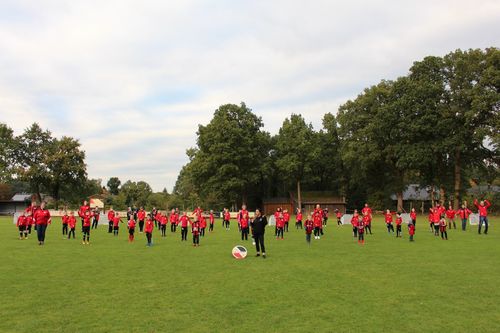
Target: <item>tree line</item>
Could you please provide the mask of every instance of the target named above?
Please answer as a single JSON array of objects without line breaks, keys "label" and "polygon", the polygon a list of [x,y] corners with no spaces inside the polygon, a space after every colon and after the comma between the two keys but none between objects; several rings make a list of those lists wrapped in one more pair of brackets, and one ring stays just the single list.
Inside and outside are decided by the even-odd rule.
[{"label": "tree line", "polygon": [[329,190],[346,197],[349,207],[357,207],[368,201],[377,208],[390,207],[390,195],[396,193],[398,210],[403,209],[403,192],[408,184],[415,183],[432,188],[431,195],[445,202],[451,201],[456,209],[461,201],[467,198],[466,189],[472,184],[499,184],[500,80],[500,51],[496,48],[453,51],[443,57],[429,56],[413,63],[407,75],[391,80],[384,80],[363,90],[356,98],[341,105],[336,115],[328,113],[323,116],[322,127],[318,132],[298,113],[285,119],[276,136],[266,132],[261,118],[243,103],[221,105],[214,113],[212,120],[206,125],[198,125],[196,146],[187,150],[189,161],[181,170],[172,194],[187,205],[201,203],[206,207],[239,206],[242,202],[252,206],[260,206],[262,198],[280,196],[287,197],[290,192],[298,193],[299,205],[301,190]]}]

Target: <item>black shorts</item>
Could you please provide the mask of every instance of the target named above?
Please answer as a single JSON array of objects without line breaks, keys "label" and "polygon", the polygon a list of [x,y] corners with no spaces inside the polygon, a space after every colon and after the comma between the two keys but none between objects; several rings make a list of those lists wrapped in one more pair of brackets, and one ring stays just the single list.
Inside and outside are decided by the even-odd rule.
[{"label": "black shorts", "polygon": [[132,235],[134,234],[135,230],[135,228],[129,228],[129,234]]},{"label": "black shorts", "polygon": [[119,226],[113,226],[113,230],[119,230]]},{"label": "black shorts", "polygon": [[82,230],[84,234],[85,233],[90,233],[90,226],[83,226]]},{"label": "black shorts", "polygon": [[26,226],[20,226],[22,225],[18,226],[20,232],[22,232],[26,230]]}]

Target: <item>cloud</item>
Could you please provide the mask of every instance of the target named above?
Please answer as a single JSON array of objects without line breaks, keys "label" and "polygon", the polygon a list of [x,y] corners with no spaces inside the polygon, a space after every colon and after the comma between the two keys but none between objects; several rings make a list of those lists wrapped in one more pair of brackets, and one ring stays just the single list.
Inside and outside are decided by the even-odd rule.
[{"label": "cloud", "polygon": [[482,48],[500,45],[500,5],[499,1],[307,1],[124,1],[4,1],[0,5],[0,120],[6,122],[19,133],[32,122],[37,121],[57,135],[69,135],[80,139],[86,152],[90,177],[106,179],[117,175],[123,180],[146,180],[155,190],[172,189],[180,168],[188,161],[184,151],[195,144],[198,124],[206,124],[219,104],[244,102],[263,119],[267,130],[275,134],[286,116],[299,112],[317,128],[321,127],[322,116],[327,112],[335,113],[339,105],[381,79],[392,79],[406,74],[413,61],[428,55],[443,55],[458,48]]}]

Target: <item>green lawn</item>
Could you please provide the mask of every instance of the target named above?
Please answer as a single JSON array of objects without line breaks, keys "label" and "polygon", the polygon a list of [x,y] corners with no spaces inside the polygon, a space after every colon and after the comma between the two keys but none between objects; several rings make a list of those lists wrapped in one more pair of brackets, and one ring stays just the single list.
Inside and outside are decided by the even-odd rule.
[{"label": "green lawn", "polygon": [[[423,218],[417,221],[416,242],[409,243],[406,232],[401,240],[386,234],[381,218],[374,221],[374,236],[367,235],[365,246],[360,246],[352,239],[350,226],[338,227],[330,221],[324,237],[307,248],[303,231],[290,230],[283,241],[272,239],[273,231],[269,227],[266,240],[268,259],[254,258],[255,251],[250,242],[241,242],[234,221],[232,231],[226,232],[217,221],[215,232],[202,239],[200,248],[193,248],[190,241],[181,243],[180,232],[162,239],[156,230],[153,237],[154,248],[145,247],[145,235],[137,234],[135,243],[129,245],[125,227],[117,238],[107,233],[107,227],[102,226],[91,234],[91,246],[83,246],[79,240],[62,240],[59,218],[49,227],[45,246],[38,247],[35,234],[28,240],[21,241],[10,218],[0,218],[0,332],[9,332],[309,332],[500,332],[500,235],[496,227],[500,219],[490,219],[490,235],[477,235],[476,226],[466,232],[449,230],[449,241],[443,241],[431,235]],[[234,260],[230,253],[233,246],[241,243],[248,246],[250,253],[246,260]]]}]

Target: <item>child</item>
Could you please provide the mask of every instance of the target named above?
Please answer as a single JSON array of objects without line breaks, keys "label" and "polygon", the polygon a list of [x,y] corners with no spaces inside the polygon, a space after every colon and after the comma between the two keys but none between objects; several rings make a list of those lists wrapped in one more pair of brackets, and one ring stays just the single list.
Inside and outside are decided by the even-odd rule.
[{"label": "child", "polygon": [[121,219],[119,215],[119,213],[116,213],[113,219],[113,234],[114,236],[118,236],[119,230],[119,223],[122,223]]},{"label": "child", "polygon": [[454,228],[456,230],[455,217],[457,214],[458,213],[454,210],[453,210],[451,205],[449,205],[449,206],[445,213],[448,221],[448,226],[451,230],[452,223]]},{"label": "child", "polygon": [[203,215],[200,215],[200,236],[203,237],[205,236],[206,225],[206,223],[207,225],[206,220]]},{"label": "child", "polygon": [[159,218],[160,227],[161,231],[161,237],[166,237],[166,227],[168,220],[166,216],[162,214]]},{"label": "child", "polygon": [[410,214],[411,223],[413,226],[415,230],[416,224],[416,220],[417,216],[415,208],[412,208]]},{"label": "child", "polygon": [[193,245],[195,247],[199,247],[200,235],[200,223],[199,221],[200,217],[198,217],[192,224]]},{"label": "child", "polygon": [[447,240],[448,240],[447,235],[447,230],[446,232],[447,225],[446,221],[444,217],[444,215],[442,215],[440,220],[439,223],[439,229],[441,234],[441,238]]},{"label": "child", "polygon": [[241,240],[248,240],[249,228],[249,216],[248,212],[245,211],[242,216],[240,220],[241,230]]},{"label": "child", "polygon": [[394,212],[392,212],[388,209],[387,208],[385,215],[384,213],[385,219],[385,221],[387,229],[389,234],[391,233],[391,230],[394,234],[394,228],[392,222],[393,222],[393,218]]},{"label": "child", "polygon": [[342,218],[342,214],[337,208],[335,211],[336,213],[337,223],[338,227],[340,225],[341,227],[342,223],[341,218]]},{"label": "child", "polygon": [[439,236],[439,228],[441,216],[440,209],[439,207],[429,209],[431,210],[431,222],[434,228],[434,234],[435,236]]},{"label": "child", "polygon": [[323,221],[322,225],[325,226],[327,225],[328,217],[328,208],[325,208],[323,211]]},{"label": "child", "polygon": [[25,211],[23,214],[19,216],[17,220],[16,225],[17,226],[19,231],[20,237],[19,239],[22,240],[27,239],[27,222],[28,222]]},{"label": "child", "polygon": [[363,214],[363,219],[362,221],[366,229],[366,230],[370,232],[370,236],[372,234],[371,229],[371,216],[365,211]]},{"label": "child", "polygon": [[142,233],[143,233],[145,217],[146,217],[146,211],[143,209],[145,208],[141,206],[138,212],[137,213],[137,217],[139,221],[138,223],[139,225],[139,232]]},{"label": "child", "polygon": [[315,239],[320,239],[320,235],[322,223],[322,210],[321,212],[317,209],[316,208],[312,216],[313,218],[314,233]]},{"label": "child", "polygon": [[150,247],[153,245],[152,240],[152,234],[154,227],[154,223],[151,217],[151,214],[148,214],[148,217],[145,224],[145,230],[147,241],[147,246]]},{"label": "child", "polygon": [[76,217],[75,219],[74,212],[72,211],[71,210],[70,215],[67,220],[69,229],[68,238],[69,240],[71,237],[71,235],[73,235],[73,239],[75,239]]},{"label": "child", "polygon": [[181,241],[187,241],[188,224],[192,221],[190,219],[187,215],[187,212],[184,211],[182,216],[180,217],[181,229]]},{"label": "child", "polygon": [[129,243],[133,242],[134,240],[134,236],[136,223],[134,219],[129,219],[127,227],[129,231]]},{"label": "child", "polygon": [[84,211],[83,211],[81,216],[83,220],[83,225],[82,229],[83,235],[82,244],[85,245],[89,245],[90,233],[92,214],[90,210],[86,210]]},{"label": "child", "polygon": [[309,246],[311,243],[311,235],[314,228],[314,224],[312,219],[312,215],[310,213],[307,218],[304,225],[305,229],[306,237],[306,241],[308,244]]},{"label": "child", "polygon": [[462,223],[462,231],[466,231],[467,219],[468,219],[470,214],[472,214],[472,211],[466,207],[465,202],[457,212],[457,215],[459,215],[461,219]]},{"label": "child", "polygon": [[360,244],[364,245],[364,231],[365,225],[362,218],[359,216],[358,222],[357,225],[358,240],[358,244]]},{"label": "child", "polygon": [[108,233],[112,233],[113,231],[113,223],[115,215],[115,211],[114,213],[113,209],[110,209],[107,214],[108,220]]},{"label": "child", "polygon": [[476,198],[474,201],[474,205],[477,207],[479,216],[478,233],[479,234],[481,234],[482,225],[484,224],[485,225],[484,234],[487,235],[488,231],[488,219],[487,217],[488,213],[488,209],[491,205],[491,203],[487,200],[483,200],[479,202],[478,202]]},{"label": "child", "polygon": [[297,210],[296,221],[296,229],[298,230],[300,226],[300,229],[302,229],[302,217],[303,217],[302,213],[300,209]]},{"label": "child", "polygon": [[413,242],[414,240],[415,229],[415,225],[412,223],[410,223],[409,226],[409,231],[410,239],[409,237],[410,242]]},{"label": "child", "polygon": [[100,216],[100,213],[98,209],[96,209],[98,208],[94,209],[92,213],[93,219],[93,220],[92,224],[91,229],[97,229]]},{"label": "child", "polygon": [[68,223],[67,221],[69,217],[67,213],[67,211],[65,211],[64,215],[62,217],[62,233],[63,237],[68,234]]},{"label": "child", "polygon": [[171,224],[171,232],[174,233],[176,232],[176,229],[178,220],[178,216],[175,211],[175,209],[172,209],[171,212],[169,219]]},{"label": "child", "polygon": [[284,210],[283,215],[284,227],[284,231],[288,232],[289,231],[289,227],[290,213],[289,215],[288,210]]},{"label": "child", "polygon": [[214,228],[214,224],[215,220],[213,210],[210,210],[209,219],[209,232],[213,232]]},{"label": "child", "polygon": [[396,237],[402,237],[402,221],[401,212],[397,212],[396,223]]},{"label": "child", "polygon": [[355,238],[357,237],[357,233],[358,229],[357,227],[359,219],[359,215],[357,209],[355,209],[353,215],[353,216],[351,219],[352,230],[353,232],[353,237]]},{"label": "child", "polygon": [[281,239],[283,239],[284,224],[285,224],[283,215],[284,214],[280,213],[276,221],[276,235],[277,239],[279,239],[281,235]]},{"label": "child", "polygon": [[230,230],[230,213],[228,209],[225,209],[224,216],[224,224],[227,231]]}]

